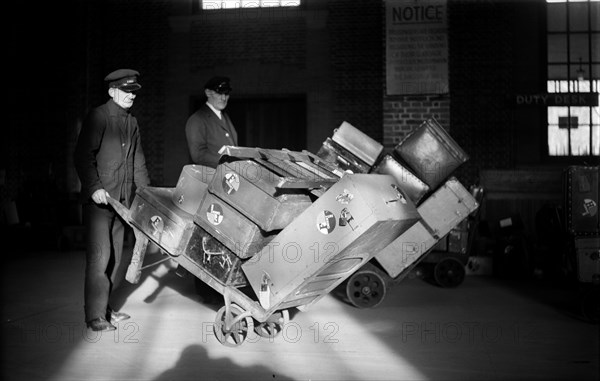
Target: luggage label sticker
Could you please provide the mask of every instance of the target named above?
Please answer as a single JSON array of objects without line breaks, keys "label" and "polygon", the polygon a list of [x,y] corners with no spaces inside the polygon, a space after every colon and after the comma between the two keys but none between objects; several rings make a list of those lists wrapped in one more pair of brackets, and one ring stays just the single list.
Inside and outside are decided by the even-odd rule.
[{"label": "luggage label sticker", "polygon": [[582,213],[582,216],[587,216],[594,217],[597,213],[598,208],[596,203],[594,200],[590,199],[584,199],[583,207],[584,209],[584,213]]},{"label": "luggage label sticker", "polygon": [[335,215],[331,212],[327,210],[324,210],[317,215],[317,228],[321,233],[326,235],[331,233],[335,229],[336,225],[336,219]]},{"label": "luggage label sticker", "polygon": [[211,224],[215,225],[219,225],[223,220],[224,216],[222,207],[217,203],[212,203],[207,210],[206,215],[207,219]]},{"label": "luggage label sticker", "polygon": [[223,177],[222,182],[222,187],[226,194],[232,194],[238,191],[240,184],[239,176],[235,173],[231,172],[227,172]]},{"label": "luggage label sticker", "polygon": [[350,203],[354,197],[355,196],[346,189],[344,189],[342,193],[341,193],[336,196],[336,201],[344,205],[346,205]]}]

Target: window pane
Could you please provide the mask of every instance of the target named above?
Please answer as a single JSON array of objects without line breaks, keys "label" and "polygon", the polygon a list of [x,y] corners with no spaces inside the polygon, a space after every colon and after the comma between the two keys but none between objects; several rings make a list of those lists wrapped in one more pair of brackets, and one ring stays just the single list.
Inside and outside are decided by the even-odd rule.
[{"label": "window pane", "polygon": [[245,8],[256,8],[260,6],[260,2],[257,0],[242,0],[242,7]]},{"label": "window pane", "polygon": [[581,156],[590,155],[590,147],[589,142],[590,134],[590,130],[589,126],[580,126],[579,128],[570,130],[571,138],[571,155],[576,156]]},{"label": "window pane", "polygon": [[600,2],[592,2],[591,5],[591,30],[596,31],[600,31]]},{"label": "window pane", "polygon": [[566,31],[566,3],[548,3],[547,6],[547,15],[548,31],[557,32],[557,31],[562,32]]},{"label": "window pane", "polygon": [[554,34],[548,36],[548,63],[563,63],[567,61],[567,39],[565,34]]},{"label": "window pane", "polygon": [[596,125],[594,125],[592,131],[592,143],[593,155],[598,156],[600,156],[600,126]]},{"label": "window pane", "polygon": [[584,63],[588,61],[589,49],[588,38],[588,34],[570,34],[570,47],[569,45],[570,52],[570,60],[574,63],[578,63],[580,58],[582,59]]},{"label": "window pane", "polygon": [[559,80],[563,80],[568,78],[567,75],[567,65],[549,65],[548,68],[548,78],[550,79]]},{"label": "window pane", "polygon": [[592,62],[599,62],[600,60],[600,33],[593,33],[595,34],[591,34],[591,39],[592,45],[591,43],[592,49]]},{"label": "window pane", "polygon": [[570,116],[573,117],[577,117],[579,126],[585,126],[583,125],[589,126],[590,120],[589,107],[571,107],[571,111]]},{"label": "window pane", "polygon": [[575,3],[571,2],[569,4],[569,29],[572,31],[588,31],[588,2]]},{"label": "window pane", "polygon": [[558,126],[549,125],[548,130],[548,148],[550,156],[568,156],[568,148],[567,144],[568,140],[568,130],[563,129],[559,129]]}]

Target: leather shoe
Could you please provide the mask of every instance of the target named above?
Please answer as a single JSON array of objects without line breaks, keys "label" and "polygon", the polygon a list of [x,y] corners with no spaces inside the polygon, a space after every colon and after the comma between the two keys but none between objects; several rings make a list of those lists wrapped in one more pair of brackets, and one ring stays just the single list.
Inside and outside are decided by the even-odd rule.
[{"label": "leather shoe", "polygon": [[111,323],[114,324],[115,324],[121,321],[126,320],[130,318],[130,315],[127,314],[122,312],[111,311],[110,314]]},{"label": "leather shoe", "polygon": [[93,330],[94,331],[111,331],[116,330],[116,327],[109,322],[105,319],[101,317],[100,317],[87,322],[87,327]]}]

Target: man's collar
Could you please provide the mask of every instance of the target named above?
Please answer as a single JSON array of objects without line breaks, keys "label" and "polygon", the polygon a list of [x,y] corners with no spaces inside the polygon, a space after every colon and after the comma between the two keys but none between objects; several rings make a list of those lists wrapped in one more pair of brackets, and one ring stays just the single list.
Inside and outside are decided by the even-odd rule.
[{"label": "man's collar", "polygon": [[216,114],[219,119],[222,119],[222,112],[219,110],[218,110],[212,105],[208,102],[206,102],[206,105]]},{"label": "man's collar", "polygon": [[125,109],[120,106],[111,98],[107,101],[108,108],[111,115],[125,115],[129,113],[131,109],[127,110]]}]

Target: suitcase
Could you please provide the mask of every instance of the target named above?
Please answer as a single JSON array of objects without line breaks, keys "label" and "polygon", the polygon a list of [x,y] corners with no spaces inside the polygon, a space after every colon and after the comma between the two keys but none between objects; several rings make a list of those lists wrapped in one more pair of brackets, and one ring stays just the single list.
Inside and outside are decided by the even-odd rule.
[{"label": "suitcase", "polygon": [[174,204],[186,212],[191,214],[195,214],[203,198],[209,183],[210,183],[215,172],[216,169],[200,165],[185,165],[183,168],[178,180],[177,184],[174,190],[172,199]]},{"label": "suitcase", "polygon": [[208,187],[209,192],[226,202],[240,212],[266,232],[284,229],[295,217],[312,204],[311,198],[305,190],[277,188],[285,178],[252,160],[240,160],[231,162],[225,162],[218,165],[216,173]]},{"label": "suitcase", "polygon": [[600,234],[600,229],[598,209],[599,179],[599,171],[600,167],[582,166],[569,166],[564,174],[565,194],[565,218],[567,230],[571,235],[596,235]]},{"label": "suitcase", "polygon": [[391,277],[395,278],[415,265],[424,258],[426,253],[441,242],[444,248],[448,248],[446,236],[480,206],[472,194],[456,179],[452,177],[442,186],[429,197],[418,207],[418,211],[422,218],[421,222],[396,239],[393,243],[375,255],[376,260],[381,264],[383,268]]},{"label": "suitcase", "polygon": [[234,255],[199,226],[194,223],[192,215],[176,207],[172,202],[174,188],[161,188],[147,187],[137,191],[131,209],[132,224],[144,233],[148,238],[173,257],[186,257],[209,272],[220,283],[228,286],[239,287],[246,285],[246,281],[241,269],[241,261]]},{"label": "suitcase", "polygon": [[383,149],[383,145],[373,139],[349,123],[345,121],[335,130],[332,136],[332,140],[353,154],[369,166],[373,166],[376,162]]},{"label": "suitcase", "polygon": [[431,233],[431,229],[426,226],[423,221],[419,221],[382,250],[375,254],[375,259],[382,267],[387,272],[390,277],[400,280],[402,278],[398,278],[401,274],[404,276],[422,260],[432,247],[438,242],[438,238],[434,237]]},{"label": "suitcase", "polygon": [[400,190],[391,176],[371,174],[350,174],[343,177],[284,229],[258,254],[243,264],[242,268],[251,286],[265,309],[282,308],[311,305],[343,281],[399,235],[419,220],[419,215],[412,201]]},{"label": "suitcase", "polygon": [[326,138],[322,145],[317,153],[318,157],[339,168],[342,172],[357,173],[367,173],[370,171],[371,167],[353,154],[335,142],[330,138]]},{"label": "suitcase", "polygon": [[577,275],[580,282],[590,283],[593,282],[597,284],[600,280],[600,236],[594,236],[592,237],[575,237],[574,241],[575,247],[575,251],[577,262]]},{"label": "suitcase", "polygon": [[470,192],[455,178],[451,177],[418,207],[418,211],[425,222],[432,230],[432,234],[439,239],[447,235],[454,228],[478,208],[479,204]]},{"label": "suitcase", "polygon": [[435,119],[431,118],[424,122],[418,127],[412,131],[394,148],[394,152],[412,169],[415,174],[433,190],[446,180],[458,167],[469,159],[468,155],[461,148]]},{"label": "suitcase", "polygon": [[438,251],[454,253],[467,254],[469,233],[468,230],[468,219],[465,219],[459,224],[454,228],[434,246],[433,250]]},{"label": "suitcase", "polygon": [[178,256],[184,253],[195,229],[194,223],[192,215],[180,209],[173,204],[172,200],[174,192],[172,188],[164,188],[146,187],[137,190],[136,195],[130,208],[132,223],[140,230],[147,235],[149,239],[171,255]]},{"label": "suitcase", "polygon": [[411,172],[403,166],[389,154],[386,154],[378,164],[373,168],[372,173],[384,174],[388,174],[395,178],[396,181],[400,188],[404,190],[412,201],[417,205],[418,205],[423,198],[429,191],[429,186],[423,182]]},{"label": "suitcase", "polygon": [[241,268],[241,259],[238,257],[202,228],[197,225],[196,226],[188,245],[182,256],[188,258],[191,262],[209,272],[221,285],[239,288],[247,285],[246,280]]},{"label": "suitcase", "polygon": [[279,150],[256,148],[227,146],[223,146],[219,152],[232,158],[243,159],[251,159],[262,165],[282,177],[281,182],[276,186],[282,190],[295,189],[301,189],[306,190],[317,197],[323,194],[327,189],[341,178],[345,173],[335,166],[315,155],[307,151],[298,152],[285,149]]},{"label": "suitcase", "polygon": [[241,258],[248,258],[259,252],[266,243],[275,235],[264,232],[254,223],[227,203],[211,193],[206,192],[201,204],[193,219],[196,224],[197,224],[214,237],[234,253]]}]

